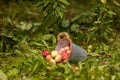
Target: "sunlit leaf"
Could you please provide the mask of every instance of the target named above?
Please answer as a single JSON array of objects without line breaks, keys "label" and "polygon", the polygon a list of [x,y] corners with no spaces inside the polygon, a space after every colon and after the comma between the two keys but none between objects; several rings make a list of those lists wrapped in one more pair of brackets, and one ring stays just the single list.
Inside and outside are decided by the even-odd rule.
[{"label": "sunlit leaf", "polygon": [[10,70],[7,72],[7,75],[12,76],[16,76],[14,75],[18,74],[19,70],[16,68],[14,68]]},{"label": "sunlit leaf", "polygon": [[106,0],[102,0],[100,1],[104,4],[106,4]]},{"label": "sunlit leaf", "polygon": [[38,67],[39,65],[39,60],[37,60],[33,67],[33,68],[28,77],[29,78],[35,71]]},{"label": "sunlit leaf", "polygon": [[70,25],[70,21],[69,20],[65,20],[65,18],[62,22],[62,27],[66,28]]},{"label": "sunlit leaf", "polygon": [[0,80],[8,80],[8,78],[6,74],[0,69]]},{"label": "sunlit leaf", "polygon": [[50,39],[52,35],[50,34],[46,34],[48,35],[43,35],[42,38],[44,40],[49,40]]},{"label": "sunlit leaf", "polygon": [[71,27],[71,31],[75,32],[79,32],[79,25],[75,24],[74,23]]},{"label": "sunlit leaf", "polygon": [[61,2],[67,5],[69,5],[69,2],[66,0],[58,0]]},{"label": "sunlit leaf", "polygon": [[49,49],[47,42],[44,40],[42,40],[43,44]]},{"label": "sunlit leaf", "polygon": [[114,4],[117,4],[115,5],[120,6],[120,3],[115,0],[113,0]]}]

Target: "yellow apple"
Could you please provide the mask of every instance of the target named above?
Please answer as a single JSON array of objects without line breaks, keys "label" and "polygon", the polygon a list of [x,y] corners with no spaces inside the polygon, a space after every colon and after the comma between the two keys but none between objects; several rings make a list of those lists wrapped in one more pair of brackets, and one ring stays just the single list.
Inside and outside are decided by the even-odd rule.
[{"label": "yellow apple", "polygon": [[58,51],[53,50],[51,53],[51,56],[54,57],[55,57],[59,54]]}]

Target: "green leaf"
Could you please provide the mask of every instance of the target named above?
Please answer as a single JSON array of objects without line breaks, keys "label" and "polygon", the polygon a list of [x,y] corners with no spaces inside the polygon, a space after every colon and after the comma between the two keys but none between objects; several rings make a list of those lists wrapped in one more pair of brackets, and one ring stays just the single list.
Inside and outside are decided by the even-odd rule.
[{"label": "green leaf", "polygon": [[73,24],[71,27],[71,31],[75,32],[79,32],[79,25],[77,24]]},{"label": "green leaf", "polygon": [[32,23],[30,22],[22,22],[18,23],[16,22],[14,23],[16,27],[21,29],[22,30],[27,30],[31,29],[32,25]]},{"label": "green leaf", "polygon": [[56,39],[54,35],[52,35],[52,40],[54,45],[56,43]]},{"label": "green leaf", "polygon": [[33,68],[28,77],[29,78],[35,71],[37,69],[39,65],[39,60],[37,60],[34,66],[33,67]]},{"label": "green leaf", "polygon": [[11,76],[15,76],[19,71],[17,68],[13,68],[13,69],[8,71],[7,74],[7,75]]},{"label": "green leaf", "polygon": [[42,46],[46,46],[45,45],[35,42],[31,42],[30,45]]},{"label": "green leaf", "polygon": [[47,42],[44,40],[42,40],[43,44],[49,49]]},{"label": "green leaf", "polygon": [[52,35],[50,34],[49,34],[42,36],[42,39],[45,40],[49,40],[50,39]]},{"label": "green leaf", "polygon": [[6,74],[0,69],[0,80],[8,80],[8,78]]},{"label": "green leaf", "polygon": [[66,28],[70,25],[70,21],[67,19],[66,21],[65,18],[62,22],[62,27]]},{"label": "green leaf", "polygon": [[118,6],[120,6],[120,3],[115,0],[113,0],[114,4]]},{"label": "green leaf", "polygon": [[64,4],[69,5],[69,2],[65,0],[58,0]]}]

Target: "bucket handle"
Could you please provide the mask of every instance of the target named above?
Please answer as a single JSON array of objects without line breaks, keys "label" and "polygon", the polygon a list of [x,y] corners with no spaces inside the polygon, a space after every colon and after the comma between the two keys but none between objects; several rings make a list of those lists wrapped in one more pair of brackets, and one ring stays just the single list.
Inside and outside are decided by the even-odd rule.
[{"label": "bucket handle", "polygon": [[57,39],[58,41],[63,38],[61,37],[64,36],[68,39],[70,40],[69,34],[66,32],[62,32],[58,34]]}]

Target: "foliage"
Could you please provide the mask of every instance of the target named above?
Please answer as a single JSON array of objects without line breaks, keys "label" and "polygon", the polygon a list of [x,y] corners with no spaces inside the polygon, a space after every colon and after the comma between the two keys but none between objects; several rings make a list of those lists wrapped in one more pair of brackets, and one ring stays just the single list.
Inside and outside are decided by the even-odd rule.
[{"label": "foliage", "polygon": [[[11,52],[9,51],[15,47],[13,46],[23,43],[23,45],[25,40],[27,43],[35,38],[49,32],[55,32],[53,31],[59,23],[59,19],[60,20],[62,19],[65,8],[64,5],[69,5],[69,3],[65,0],[51,1],[53,0],[43,1],[45,0],[41,1],[37,0],[39,1],[35,1],[35,3],[24,1],[24,3],[20,1],[19,3],[13,2],[14,3],[9,3],[9,7],[8,9],[6,5],[6,11],[5,9],[3,13],[1,13],[1,16],[4,16],[0,19],[1,21],[1,30],[2,30],[0,38],[1,40],[1,49],[0,51],[7,52]],[[45,45],[45,41],[43,41],[44,43]],[[22,4],[22,9],[21,7]],[[42,32],[43,34],[41,34]]]},{"label": "foliage", "polygon": [[[120,3],[116,0],[90,0],[92,1],[86,0],[69,0],[69,2],[66,0],[18,0],[0,1],[1,6],[0,7],[0,63],[0,80],[47,80],[45,79],[54,80],[120,80],[120,61],[119,63],[120,57],[120,36],[116,29],[118,29],[117,25],[120,25],[119,20],[119,9]],[[65,31],[70,33],[73,42],[86,49],[88,56],[86,62],[80,62],[73,64],[65,63],[61,63],[54,65],[50,63],[45,60],[41,53],[43,50],[47,50],[52,51],[57,43],[56,40],[56,34],[62,31]],[[78,70],[73,70],[74,66],[78,66]]]}]

